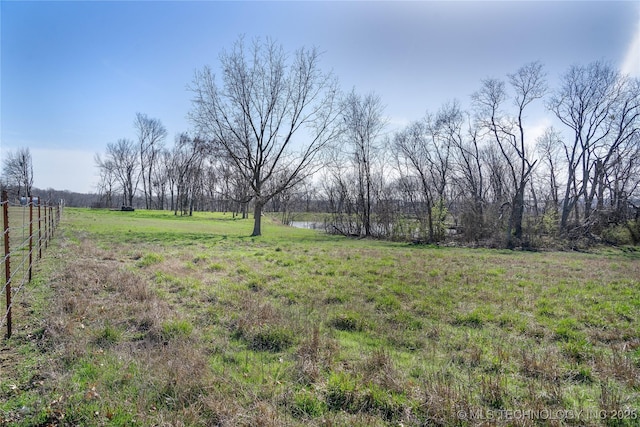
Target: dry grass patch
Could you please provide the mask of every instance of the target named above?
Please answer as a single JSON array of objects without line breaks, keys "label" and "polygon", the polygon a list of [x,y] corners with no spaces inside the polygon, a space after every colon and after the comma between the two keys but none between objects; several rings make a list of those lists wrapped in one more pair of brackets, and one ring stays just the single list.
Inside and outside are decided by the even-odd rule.
[{"label": "dry grass patch", "polygon": [[[63,272],[53,279],[52,283],[58,304],[54,304],[46,322],[47,346],[59,362],[52,365],[49,375],[63,385],[62,412],[68,422],[89,425],[100,422],[101,416],[105,419],[139,420],[145,423],[162,423],[185,422],[189,425],[203,421],[201,407],[205,406],[209,388],[215,383],[208,365],[207,352],[192,335],[193,327],[153,291],[146,278],[135,272],[124,268],[110,256],[85,241],[76,253],[84,256],[70,261]],[[123,368],[127,373],[120,375]]]},{"label": "dry grass patch", "polygon": [[310,329],[305,331],[295,354],[295,360],[294,377],[298,383],[305,385],[313,384],[321,380],[331,369],[339,350],[339,346],[336,340],[330,338],[326,335],[321,333],[318,326],[315,326]]}]

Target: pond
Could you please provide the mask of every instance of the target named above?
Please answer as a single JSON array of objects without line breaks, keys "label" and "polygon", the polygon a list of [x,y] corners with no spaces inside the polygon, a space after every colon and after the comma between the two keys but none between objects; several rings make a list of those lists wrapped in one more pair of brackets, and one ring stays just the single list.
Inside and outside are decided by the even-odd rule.
[{"label": "pond", "polygon": [[324,231],[325,230],[324,223],[320,222],[312,221],[291,221],[290,226],[297,228],[320,230]]}]

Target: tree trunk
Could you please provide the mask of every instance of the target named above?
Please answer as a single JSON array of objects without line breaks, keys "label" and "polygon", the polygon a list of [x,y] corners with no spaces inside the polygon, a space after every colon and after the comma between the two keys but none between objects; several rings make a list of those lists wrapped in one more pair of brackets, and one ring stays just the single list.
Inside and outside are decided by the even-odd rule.
[{"label": "tree trunk", "polygon": [[574,181],[575,173],[573,169],[569,169],[569,176],[567,181],[563,199],[562,202],[562,206],[561,217],[559,225],[559,232],[562,233],[566,231],[570,215],[574,207],[575,203],[575,199],[571,195],[571,191]]},{"label": "tree trunk", "polygon": [[428,239],[429,243],[431,243],[435,242],[435,237],[433,219],[433,214],[432,205],[430,200],[428,200],[427,203],[427,210],[428,232]]},{"label": "tree trunk", "polygon": [[254,211],[254,227],[251,236],[260,236],[261,234],[261,217],[263,205],[262,202],[256,200]]},{"label": "tree trunk", "polygon": [[524,212],[524,195],[525,187],[526,183],[521,183],[520,188],[517,189],[516,195],[513,201],[513,208],[512,212],[513,220],[514,237],[519,242],[522,238],[522,224]]}]

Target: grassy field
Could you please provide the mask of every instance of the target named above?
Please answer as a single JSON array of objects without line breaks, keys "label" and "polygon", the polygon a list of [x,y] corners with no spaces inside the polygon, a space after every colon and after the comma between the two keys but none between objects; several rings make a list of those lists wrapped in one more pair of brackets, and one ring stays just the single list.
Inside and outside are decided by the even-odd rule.
[{"label": "grassy field", "polygon": [[199,214],[182,218],[163,212],[119,212],[66,209],[56,238],[49,247],[24,302],[14,315],[14,337],[0,342],[0,425],[33,426],[58,425],[319,426],[433,425],[450,426],[506,425],[640,425],[640,251],[608,249],[590,253],[505,251],[431,247],[344,238],[280,226],[265,219],[263,237],[251,238],[252,220],[232,219],[230,215]]}]

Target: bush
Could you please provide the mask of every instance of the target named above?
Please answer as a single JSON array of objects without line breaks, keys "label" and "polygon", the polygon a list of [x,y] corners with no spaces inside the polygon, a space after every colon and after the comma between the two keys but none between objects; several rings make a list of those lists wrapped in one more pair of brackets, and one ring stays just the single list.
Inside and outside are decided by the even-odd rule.
[{"label": "bush", "polygon": [[[621,245],[636,244],[640,242],[638,241],[634,242],[633,234],[632,231],[634,226],[630,227],[622,225],[616,225],[604,229],[601,233],[601,237],[608,243],[616,245]],[[638,232],[640,233],[640,228],[638,228]],[[640,238],[640,234],[636,237]]]},{"label": "bush", "polygon": [[632,245],[639,245],[640,243],[640,219],[635,219],[637,220],[631,220],[626,223],[626,227],[629,232],[630,237]]}]

